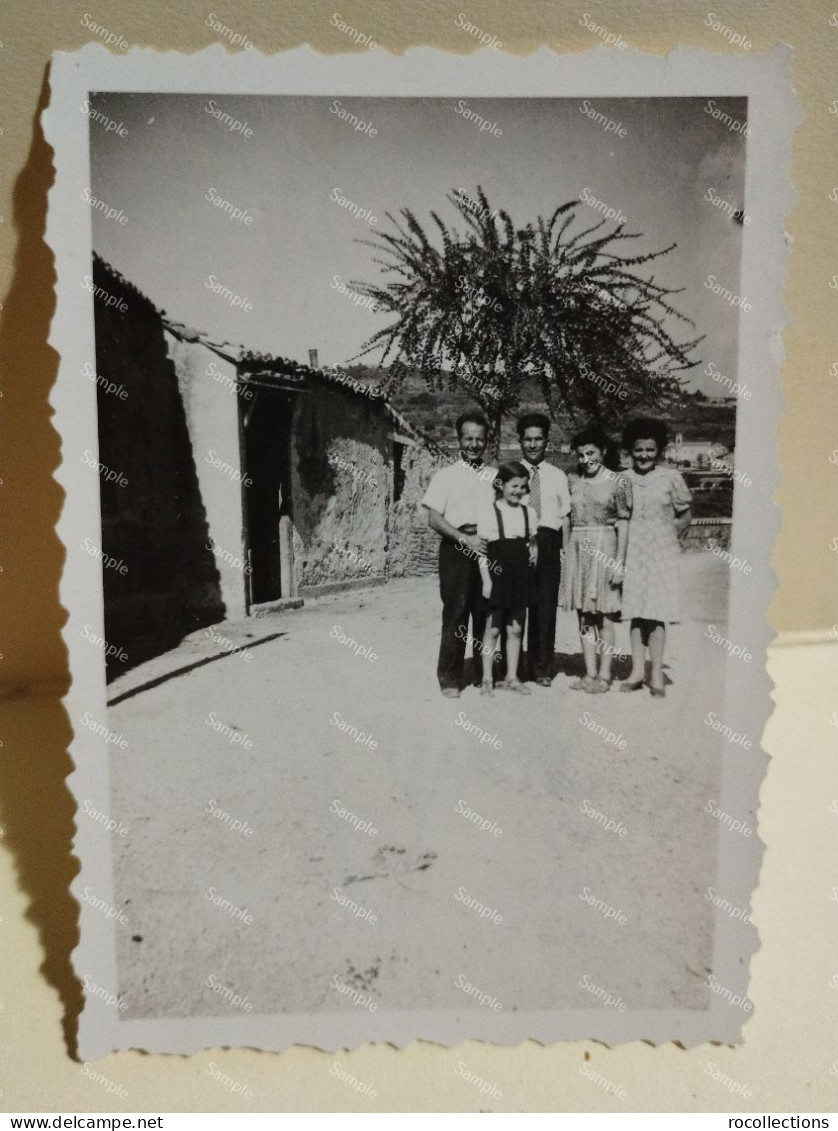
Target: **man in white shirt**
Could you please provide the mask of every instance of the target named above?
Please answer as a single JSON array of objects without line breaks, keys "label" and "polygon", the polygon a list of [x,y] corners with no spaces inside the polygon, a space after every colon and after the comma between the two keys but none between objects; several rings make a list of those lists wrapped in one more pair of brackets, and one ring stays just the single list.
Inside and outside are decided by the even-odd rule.
[{"label": "man in white shirt", "polygon": [[564,472],[544,459],[549,436],[550,422],[544,414],[534,413],[525,415],[519,419],[517,428],[524,464],[530,476],[529,504],[538,516],[537,546],[538,556],[536,571],[537,602],[528,609],[527,646],[527,664],[529,677],[540,686],[550,687],[554,673],[553,668],[557,606],[560,577],[562,544],[567,544],[569,533],[570,497],[567,477]]},{"label": "man in white shirt", "polygon": [[[451,698],[459,697],[462,684],[466,641],[470,617],[472,624],[472,639],[482,642],[487,614],[481,608],[482,581],[479,569],[479,558],[486,548],[485,539],[477,537],[477,512],[481,500],[493,500],[494,468],[484,466],[482,460],[488,433],[487,421],[480,413],[468,412],[461,415],[456,423],[460,454],[456,462],[437,471],[432,478],[420,504],[427,509],[429,526],[441,536],[439,559],[440,594],[443,602],[441,636],[437,672],[442,695]],[[474,648],[474,681],[480,684],[480,657]]]}]

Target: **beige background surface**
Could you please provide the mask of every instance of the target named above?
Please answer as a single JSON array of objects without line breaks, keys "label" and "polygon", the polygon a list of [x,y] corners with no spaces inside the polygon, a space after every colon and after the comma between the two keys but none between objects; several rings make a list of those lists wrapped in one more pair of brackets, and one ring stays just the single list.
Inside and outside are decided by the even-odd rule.
[{"label": "beige background surface", "polygon": [[[458,11],[502,41],[505,49],[525,52],[544,42],[559,51],[587,50],[598,41],[582,22],[583,11],[638,49],[662,52],[681,42],[721,51],[727,42],[704,23],[708,12],[748,38],[756,52],[786,41],[795,50],[795,84],[806,118],[794,141],[791,176],[801,199],[787,220],[791,246],[786,293],[792,323],[783,336],[786,412],[779,431],[782,527],[774,558],[780,584],[770,615],[779,631],[826,630],[838,617],[834,580],[838,564],[829,548],[838,520],[832,453],[837,385],[829,370],[838,355],[835,327],[838,292],[828,286],[838,267],[835,238],[838,119],[829,109],[838,94],[838,26],[828,3],[783,0],[717,9],[715,3],[515,3],[226,3],[135,4],[32,4],[4,12],[0,26],[0,368],[4,416],[2,458],[2,682],[8,691],[47,692],[5,704],[0,755],[3,849],[0,853],[0,941],[5,959],[0,977],[0,1107],[6,1110],[124,1111],[307,1110],[676,1110],[813,1111],[838,1108],[838,992],[829,985],[838,965],[837,813],[829,808],[838,791],[831,712],[838,706],[838,655],[827,645],[777,649],[771,664],[779,705],[764,740],[773,761],[763,790],[760,832],[768,847],[753,913],[764,944],[752,964],[754,1014],[737,1049],[628,1046],[611,1051],[592,1043],[498,1049],[474,1043],[449,1051],[420,1043],[400,1053],[382,1046],[336,1057],[300,1048],[278,1056],[243,1050],[183,1058],[119,1054],[95,1066],[129,1095],[113,1100],[69,1056],[81,994],[69,966],[78,910],[65,889],[77,866],[71,855],[72,805],[62,783],[71,768],[66,752],[70,725],[54,693],[67,678],[57,590],[63,552],[53,529],[63,498],[51,475],[61,456],[47,401],[56,373],[57,357],[45,343],[54,306],[52,257],[42,240],[51,160],[37,118],[48,99],[48,55],[89,41],[83,13],[137,45],[191,51],[218,40],[206,21],[209,12],[270,54],[307,42],[324,51],[343,51],[352,44],[329,23],[333,11],[393,52],[421,44],[462,52],[474,43],[455,23]],[[332,1073],[335,1060],[376,1089],[378,1100],[358,1097]],[[487,1102],[457,1072],[461,1062],[503,1091],[503,1098]],[[626,1089],[626,1100],[614,1100],[578,1071],[588,1054],[588,1066]],[[211,1074],[211,1062],[255,1093],[251,1102],[231,1098]],[[750,1089],[753,1101],[733,1099],[708,1071],[708,1061]]]}]

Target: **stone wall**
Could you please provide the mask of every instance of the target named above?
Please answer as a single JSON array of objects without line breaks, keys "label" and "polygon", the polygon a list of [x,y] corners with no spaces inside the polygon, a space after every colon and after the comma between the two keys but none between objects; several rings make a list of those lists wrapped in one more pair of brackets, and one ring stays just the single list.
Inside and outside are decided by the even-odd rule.
[{"label": "stone wall", "polygon": [[439,548],[439,536],[428,527],[427,512],[419,503],[434,472],[446,462],[443,457],[420,443],[402,446],[402,469],[404,473],[404,485],[401,497],[392,507],[388,549],[389,575],[395,577],[425,576],[436,572]]},{"label": "stone wall", "polygon": [[386,535],[388,502],[392,496],[392,464],[389,422],[374,401],[339,390],[325,387],[300,395],[294,417],[292,447],[292,491],[294,570],[299,594],[316,593],[318,585],[387,575]]},{"label": "stone wall", "polygon": [[[362,397],[348,397],[342,390],[325,388],[310,396],[301,396],[295,416],[292,468],[295,574],[299,593],[313,595],[332,583],[368,580],[372,583],[396,577],[421,576],[436,572],[439,538],[427,526],[427,513],[419,504],[431,475],[445,460],[420,441],[404,443],[393,438],[393,422],[381,413],[381,405]],[[402,485],[399,500],[395,503],[395,457],[401,460]]]}]

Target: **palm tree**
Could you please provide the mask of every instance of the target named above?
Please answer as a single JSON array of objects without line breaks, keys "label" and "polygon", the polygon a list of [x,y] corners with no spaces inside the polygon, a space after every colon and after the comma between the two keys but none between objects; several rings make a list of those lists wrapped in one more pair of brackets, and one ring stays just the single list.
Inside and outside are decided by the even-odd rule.
[{"label": "palm tree", "polygon": [[397,317],[365,341],[358,358],[381,348],[380,366],[387,366],[386,392],[391,394],[409,373],[420,370],[430,389],[442,387],[444,381],[467,388],[490,420],[492,445],[496,449],[503,419],[518,407],[527,380],[536,381],[553,416],[561,408],[575,418],[581,415],[608,424],[632,409],[660,409],[677,396],[681,387],[680,372],[698,364],[687,357],[701,338],[677,344],[663,324],[668,317],[693,324],[670,305],[669,296],[677,293],[637,274],[638,269],[667,254],[674,246],[631,258],[612,250],[617,241],[641,238],[617,228],[600,235],[605,219],[571,236],[579,200],[560,205],[550,218],[517,229],[506,210],[493,211],[480,186],[474,199],[453,193],[447,197],[465,222],[465,232],[452,231],[434,210],[430,213],[442,247],[435,246],[410,209],[401,209],[401,221],[386,213],[395,230],[360,242],[374,248],[383,278],[379,283],[353,282],[354,290],[374,298],[377,308]]}]

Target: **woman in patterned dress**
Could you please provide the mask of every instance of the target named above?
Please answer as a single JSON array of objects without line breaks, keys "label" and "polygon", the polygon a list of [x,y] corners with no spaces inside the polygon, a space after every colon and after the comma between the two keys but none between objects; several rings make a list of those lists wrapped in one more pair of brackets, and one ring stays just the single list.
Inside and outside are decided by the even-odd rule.
[{"label": "woman in patterned dress", "polygon": [[632,456],[632,468],[623,473],[631,480],[632,510],[629,526],[622,608],[624,618],[631,620],[632,672],[619,690],[628,692],[640,690],[644,683],[646,649],[651,659],[650,692],[653,697],[665,696],[663,662],[667,622],[680,621],[679,578],[680,536],[689,525],[691,494],[681,474],[675,469],[657,465],[667,445],[666,427],[661,420],[638,419],[628,423],[623,433],[623,446]]},{"label": "woman in patterned dress", "polygon": [[577,611],[586,675],[571,682],[571,689],[595,693],[608,692],[611,681],[611,666],[614,649],[614,621],[619,618],[621,605],[620,588],[622,583],[631,500],[630,487],[626,478],[608,467],[614,460],[610,441],[599,429],[589,428],[573,437],[572,445],[579,461],[580,474],[569,476],[571,507],[570,517],[571,531],[564,557],[559,604],[565,609]]}]

